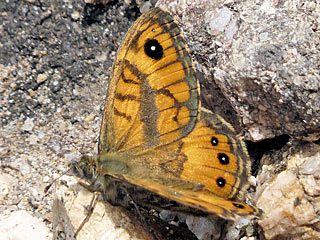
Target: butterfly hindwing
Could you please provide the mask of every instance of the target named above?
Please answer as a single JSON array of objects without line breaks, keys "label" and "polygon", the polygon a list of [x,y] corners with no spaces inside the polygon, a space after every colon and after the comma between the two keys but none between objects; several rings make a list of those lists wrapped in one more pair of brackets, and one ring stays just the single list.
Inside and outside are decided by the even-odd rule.
[{"label": "butterfly hindwing", "polygon": [[[206,110],[201,110],[201,119],[197,123],[193,131],[179,142],[172,143],[168,146],[164,146],[152,152],[142,154],[119,156],[117,165],[125,164],[125,171],[111,171],[110,167],[103,168],[109,172],[101,172],[100,175],[110,175],[118,179],[121,174],[121,179],[147,190],[151,193],[155,193],[167,199],[175,200],[182,205],[188,206],[203,211],[207,214],[215,215],[227,219],[232,220],[241,215],[261,215],[260,210],[247,204],[236,201],[242,200],[243,192],[247,186],[247,179],[250,175],[250,161],[245,147],[242,141],[238,139],[233,130],[222,118]],[[110,155],[106,154],[99,161],[98,166],[105,166],[110,160]],[[185,211],[182,207],[178,209],[171,207],[171,210]],[[138,203],[143,203],[143,200],[137,196]],[[191,212],[188,208],[186,211]]]}]

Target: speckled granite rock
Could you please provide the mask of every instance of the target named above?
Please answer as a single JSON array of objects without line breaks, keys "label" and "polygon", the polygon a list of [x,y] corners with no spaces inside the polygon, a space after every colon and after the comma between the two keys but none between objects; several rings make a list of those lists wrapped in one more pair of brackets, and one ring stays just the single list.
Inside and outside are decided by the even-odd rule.
[{"label": "speckled granite rock", "polygon": [[[251,1],[175,1],[159,0],[158,5],[168,9],[180,17],[180,21],[189,39],[188,42],[193,53],[198,59],[198,67],[205,75],[207,80],[203,81],[203,98],[215,112],[219,112],[232,123],[237,126],[239,122],[245,127],[245,132],[250,139],[256,141],[284,134],[288,134],[294,137],[309,140],[317,140],[320,136],[320,71],[319,64],[320,60],[319,35],[320,3],[312,0],[302,2],[297,0],[285,1],[271,1],[267,0]],[[221,90],[223,94],[231,104],[232,108],[226,104],[222,104],[217,85]],[[234,109],[237,115],[228,113]],[[221,106],[225,108],[223,113]]]}]

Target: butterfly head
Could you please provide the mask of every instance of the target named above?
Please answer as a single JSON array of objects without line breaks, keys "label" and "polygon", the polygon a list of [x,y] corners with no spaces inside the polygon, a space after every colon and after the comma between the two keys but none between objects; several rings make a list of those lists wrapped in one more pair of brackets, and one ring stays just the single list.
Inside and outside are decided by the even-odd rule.
[{"label": "butterfly head", "polygon": [[97,167],[96,169],[97,163],[97,157],[93,156],[83,155],[79,161],[73,162],[70,165],[71,170],[72,174],[73,174],[79,177],[87,179],[92,179],[96,178],[97,174]]},{"label": "butterfly head", "polygon": [[95,179],[99,176],[103,177],[107,175],[126,174],[130,169],[128,165],[124,161],[120,160],[124,157],[119,154],[106,153],[94,156],[83,155],[79,161],[71,163],[70,168],[71,166],[71,172],[75,175],[82,178],[89,179]]}]

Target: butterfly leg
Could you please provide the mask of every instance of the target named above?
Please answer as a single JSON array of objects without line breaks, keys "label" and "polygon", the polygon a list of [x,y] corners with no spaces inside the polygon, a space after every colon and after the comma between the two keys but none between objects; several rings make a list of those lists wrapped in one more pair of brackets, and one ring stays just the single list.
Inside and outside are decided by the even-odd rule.
[{"label": "butterfly leg", "polygon": [[130,202],[135,208],[138,213],[140,219],[142,224],[144,225],[145,229],[147,229],[152,236],[154,240],[156,240],[165,239],[162,237],[162,233],[158,232],[151,228],[150,227],[150,216],[144,217],[141,212],[141,211],[136,203],[136,202],[131,196],[128,190],[125,187],[121,189],[126,193],[126,196]]},{"label": "butterfly leg", "polygon": [[139,216],[142,221],[145,221],[145,219],[143,215],[142,215],[140,210],[138,206],[132,198],[128,192],[127,191],[127,196],[130,200],[130,201],[134,206],[137,211]]},{"label": "butterfly leg", "polygon": [[98,201],[99,197],[102,194],[99,192],[94,192],[94,193],[89,206],[88,207],[88,213],[84,220],[82,221],[74,235],[75,240],[77,236],[80,231],[86,223],[87,223],[91,216],[96,205]]}]

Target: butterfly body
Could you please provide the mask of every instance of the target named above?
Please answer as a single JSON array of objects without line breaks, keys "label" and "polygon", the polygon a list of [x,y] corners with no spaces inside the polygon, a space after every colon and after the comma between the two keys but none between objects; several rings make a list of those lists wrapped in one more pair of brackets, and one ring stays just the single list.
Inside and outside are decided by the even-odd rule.
[{"label": "butterfly body", "polygon": [[211,215],[233,220],[238,216],[261,216],[260,210],[245,203],[241,203],[250,173],[250,161],[244,144],[236,135],[232,127],[219,116],[200,107],[200,92],[195,68],[178,27],[168,12],[155,8],[142,15],[129,30],[118,52],[108,92],[99,141],[98,155],[93,157],[83,156],[81,160],[73,165],[74,172],[79,176],[89,181],[91,190],[101,192],[106,201],[127,207],[131,199],[139,205],[156,208],[202,215]]}]

